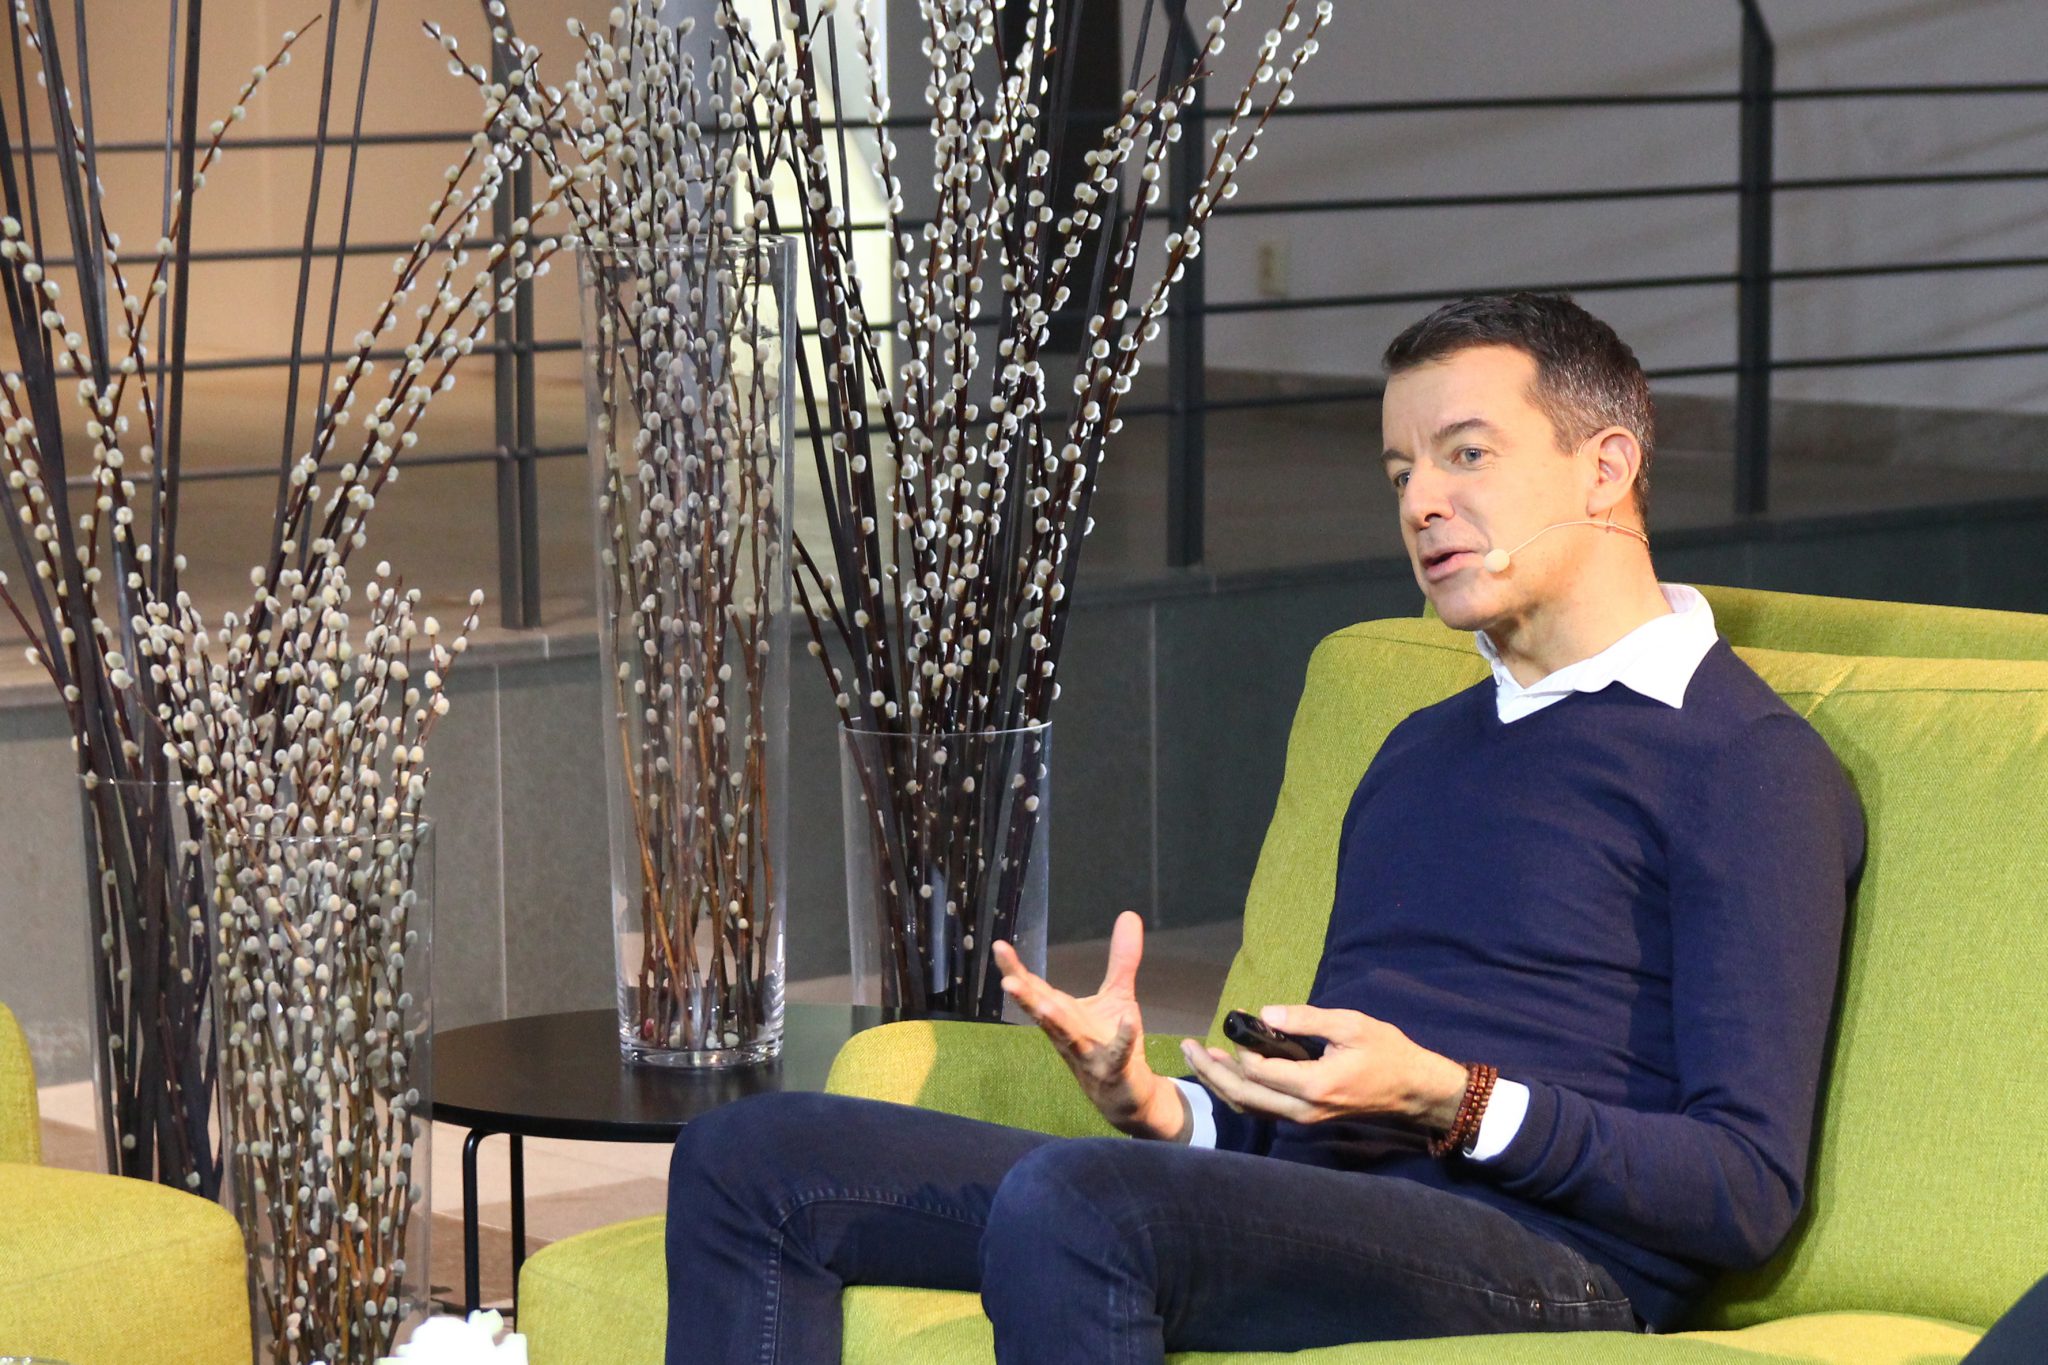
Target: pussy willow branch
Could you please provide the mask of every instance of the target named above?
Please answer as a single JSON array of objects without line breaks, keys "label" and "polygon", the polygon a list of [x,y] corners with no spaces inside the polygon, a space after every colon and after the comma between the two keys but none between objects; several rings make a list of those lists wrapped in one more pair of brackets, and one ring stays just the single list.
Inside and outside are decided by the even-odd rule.
[{"label": "pussy willow branch", "polygon": [[[929,70],[923,93],[934,150],[934,213],[922,226],[908,221],[878,73],[873,13],[865,0],[854,4],[855,47],[865,63],[876,176],[897,258],[886,286],[863,279],[853,248],[844,138],[827,135],[823,110],[839,109],[835,3],[789,0],[770,31],[758,35],[728,6],[723,17],[750,82],[788,110],[768,149],[794,184],[807,243],[823,380],[811,398],[833,571],[799,544],[797,588],[842,719],[849,728],[909,738],[929,751],[862,776],[863,789],[891,806],[874,812],[885,902],[932,876],[962,901],[951,979],[962,992],[986,983],[986,942],[1006,933],[1035,823],[1042,768],[1018,734],[1044,725],[1058,695],[1057,664],[1092,491],[1144,344],[1157,337],[1173,285],[1200,250],[1205,227],[1310,55],[1333,8],[1324,2],[1284,55],[1304,16],[1292,2],[1264,38],[1186,207],[1184,226],[1167,236],[1157,282],[1141,294],[1141,245],[1189,105],[1216,71],[1239,0],[1228,0],[1189,44],[1174,37],[1155,74],[1125,91],[1118,115],[1087,153],[1082,181],[1061,201],[1053,175],[1072,103],[1072,28],[1060,35],[1051,0],[1027,0],[1020,49],[1009,54],[997,38],[997,7],[978,0],[919,0]],[[998,802],[932,737],[959,731],[1011,734],[987,759],[1017,795]],[[1052,318],[1077,308],[1086,320],[1067,416],[1053,415]],[[980,345],[984,294],[1000,297],[992,351]],[[885,912],[884,931],[915,936],[918,928],[910,912]],[[892,312],[897,364],[885,360],[886,331],[871,319]],[[844,648],[844,667],[827,652],[828,631]],[[976,886],[994,876],[991,904]]]},{"label": "pussy willow branch", "polygon": [[[424,1187],[414,1178],[426,1127],[414,1067],[427,1036],[426,984],[406,961],[420,954],[418,848],[428,774],[424,747],[447,707],[446,676],[478,621],[479,592],[452,642],[432,618],[418,619],[419,593],[374,580],[368,585],[369,627],[358,642],[350,626],[348,573],[333,549],[311,580],[289,569],[275,586],[259,585],[249,613],[224,617],[216,636],[184,593],[173,604],[152,600],[136,623],[141,652],[165,696],[157,715],[167,755],[190,777],[189,807],[211,855],[220,931],[230,1150],[271,1361],[374,1360],[389,1350],[400,1321],[423,1308],[423,1265],[408,1263],[409,1234]],[[279,625],[278,647],[259,650],[247,624],[258,613]],[[281,713],[265,700],[281,691],[293,700]]]}]

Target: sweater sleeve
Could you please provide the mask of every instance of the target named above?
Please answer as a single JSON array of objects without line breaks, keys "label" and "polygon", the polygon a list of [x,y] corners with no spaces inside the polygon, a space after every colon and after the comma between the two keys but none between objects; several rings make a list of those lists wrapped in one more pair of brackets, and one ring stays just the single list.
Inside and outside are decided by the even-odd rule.
[{"label": "sweater sleeve", "polygon": [[1264,1156],[1270,1149],[1275,1132],[1275,1121],[1270,1118],[1233,1109],[1204,1084],[1190,1078],[1184,1083],[1196,1086],[1207,1095],[1210,1103],[1214,1129],[1212,1146],[1216,1149]]},{"label": "sweater sleeve", "polygon": [[1749,1268],[1766,1261],[1782,1243],[1800,1211],[1850,890],[1861,869],[1866,834],[1854,792],[1825,742],[1796,714],[1773,711],[1749,723],[1700,772],[1667,853],[1672,934],[1672,1027],[1678,1098],[1676,1112],[1649,1112],[1589,1099],[1565,1086],[1529,1079],[1529,1109],[1516,1137],[1494,1162],[1467,1167],[1513,1194],[1554,1207],[1643,1247],[1720,1268]]}]

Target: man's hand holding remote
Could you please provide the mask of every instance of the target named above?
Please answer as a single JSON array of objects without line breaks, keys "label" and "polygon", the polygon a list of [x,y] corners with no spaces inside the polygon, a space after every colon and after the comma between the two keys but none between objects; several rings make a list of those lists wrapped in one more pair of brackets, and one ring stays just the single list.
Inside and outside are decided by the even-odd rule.
[{"label": "man's hand holding remote", "polygon": [[1135,978],[1143,950],[1143,920],[1135,912],[1125,911],[1115,921],[1104,979],[1096,994],[1076,999],[1026,969],[1009,943],[999,940],[991,945],[1005,991],[1046,1033],[1092,1103],[1114,1127],[1132,1136],[1186,1142],[1193,1130],[1187,1104],[1178,1087],[1151,1069],[1144,1055],[1142,1018],[1135,994]]}]

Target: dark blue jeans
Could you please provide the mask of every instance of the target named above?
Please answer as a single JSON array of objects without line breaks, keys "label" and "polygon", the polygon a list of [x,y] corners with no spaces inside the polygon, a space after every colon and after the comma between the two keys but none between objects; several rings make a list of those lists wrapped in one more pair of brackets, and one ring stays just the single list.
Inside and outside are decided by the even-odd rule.
[{"label": "dark blue jeans", "polygon": [[2037,1365],[2048,1353],[2048,1277],[2044,1277],[2022,1296],[1987,1332],[1978,1344],[1963,1359],[1960,1365]]},{"label": "dark blue jeans", "polygon": [[688,1124],[673,1153],[667,1227],[668,1365],[838,1365],[842,1286],[907,1285],[981,1292],[1001,1363],[1124,1365],[1162,1361],[1167,1350],[1293,1350],[1352,1341],[1519,1331],[1637,1328],[1630,1304],[1609,1276],[1570,1248],[1535,1234],[1492,1207],[1401,1179],[1149,1141],[1061,1138],[899,1105],[842,1096],[773,1093],[736,1102]]}]

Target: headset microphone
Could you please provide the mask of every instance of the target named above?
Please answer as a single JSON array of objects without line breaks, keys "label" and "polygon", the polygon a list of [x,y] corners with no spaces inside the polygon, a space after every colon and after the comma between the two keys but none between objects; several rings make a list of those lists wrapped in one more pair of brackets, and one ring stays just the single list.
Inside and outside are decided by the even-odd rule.
[{"label": "headset microphone", "polygon": [[1509,568],[1513,554],[1518,553],[1530,543],[1552,530],[1568,526],[1589,525],[1626,533],[1635,536],[1647,546],[1649,542],[1646,534],[1633,528],[1606,521],[1582,520],[1553,524],[1530,536],[1511,551],[1498,548],[1491,549],[1483,556],[1482,565],[1487,571],[1496,574],[1504,573]]}]

